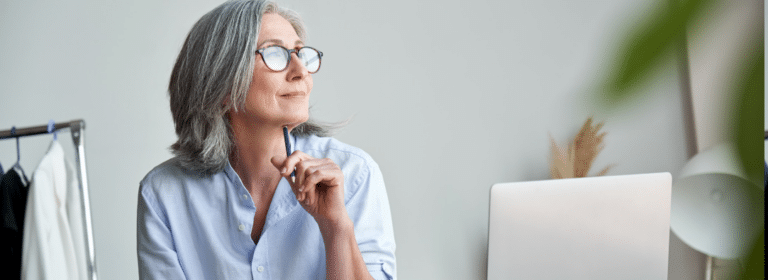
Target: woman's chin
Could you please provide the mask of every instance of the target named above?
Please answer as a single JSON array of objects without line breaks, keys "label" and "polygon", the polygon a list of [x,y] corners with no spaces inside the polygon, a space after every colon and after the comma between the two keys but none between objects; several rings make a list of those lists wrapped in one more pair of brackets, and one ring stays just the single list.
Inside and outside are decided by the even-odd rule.
[{"label": "woman's chin", "polygon": [[302,115],[290,116],[287,118],[283,120],[284,126],[288,126],[290,128],[294,128],[302,123],[306,122],[308,119],[308,114],[306,115]]}]

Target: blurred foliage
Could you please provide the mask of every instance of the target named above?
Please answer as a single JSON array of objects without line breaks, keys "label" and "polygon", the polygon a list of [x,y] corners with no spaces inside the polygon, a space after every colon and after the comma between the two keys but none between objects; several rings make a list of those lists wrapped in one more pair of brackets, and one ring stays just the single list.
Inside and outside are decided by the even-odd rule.
[{"label": "blurred foliage", "polygon": [[[657,1],[660,6],[652,13],[646,16],[646,20],[634,27],[624,39],[613,65],[612,70],[602,84],[599,99],[608,107],[616,107],[631,100],[635,95],[646,94],[636,89],[640,84],[651,77],[661,64],[675,59],[670,52],[685,42],[686,30],[690,22],[717,14],[707,10],[715,0]],[[732,108],[730,117],[733,140],[737,145],[741,163],[750,180],[760,187],[763,182],[764,163],[763,159],[764,123],[764,34],[755,32],[760,38],[750,41],[751,45],[743,54],[742,60],[737,62],[740,68],[732,85],[735,108]],[[750,253],[746,258],[745,268],[741,275],[742,279],[764,279],[764,229]],[[765,203],[761,198],[760,203]]]},{"label": "blurred foliage", "polygon": [[659,5],[653,13],[649,14],[645,21],[631,31],[624,40],[615,60],[615,64],[609,76],[602,85],[603,101],[611,105],[627,101],[635,93],[634,89],[645,79],[649,78],[649,74],[659,66],[665,60],[673,59],[669,52],[678,44],[685,33],[687,24],[698,16],[712,0],[689,0],[677,5],[669,5],[663,1],[658,1]]},{"label": "blurred foliage", "polygon": [[[741,80],[736,82],[734,86],[738,99],[737,108],[731,111],[735,114],[731,120],[736,120],[735,131],[737,147],[741,162],[750,179],[758,186],[762,186],[764,182],[764,153],[760,151],[764,148],[764,60],[764,40],[760,39],[755,46],[750,48],[742,64],[745,68]],[[751,253],[746,257],[747,261],[741,279],[764,279],[764,227],[763,232],[753,246]],[[764,203],[764,198],[758,199],[758,203]]]}]

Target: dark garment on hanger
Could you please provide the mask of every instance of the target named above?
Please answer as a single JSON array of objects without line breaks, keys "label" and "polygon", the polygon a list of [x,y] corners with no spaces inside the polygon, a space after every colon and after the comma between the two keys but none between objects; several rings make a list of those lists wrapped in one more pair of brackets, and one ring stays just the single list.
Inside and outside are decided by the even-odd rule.
[{"label": "dark garment on hanger", "polygon": [[28,182],[27,178],[23,178],[17,173],[15,169],[11,169],[0,178],[0,220],[2,227],[0,230],[0,254],[5,261],[0,261],[0,272],[9,277],[2,277],[5,279],[20,279],[22,254],[21,250],[24,225],[24,218],[27,200],[28,188],[23,182]]}]

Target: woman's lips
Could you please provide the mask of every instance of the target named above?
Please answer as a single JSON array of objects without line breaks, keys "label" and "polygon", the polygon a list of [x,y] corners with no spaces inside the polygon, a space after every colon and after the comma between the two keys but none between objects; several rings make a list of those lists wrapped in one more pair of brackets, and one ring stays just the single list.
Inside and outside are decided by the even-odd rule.
[{"label": "woman's lips", "polygon": [[287,98],[302,97],[306,95],[302,92],[289,92],[291,93],[287,93],[279,95],[281,97]]}]

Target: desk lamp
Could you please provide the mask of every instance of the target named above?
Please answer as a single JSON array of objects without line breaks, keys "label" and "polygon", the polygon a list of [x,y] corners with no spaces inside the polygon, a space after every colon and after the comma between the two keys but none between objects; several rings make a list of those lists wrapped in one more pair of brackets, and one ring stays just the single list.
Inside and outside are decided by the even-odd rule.
[{"label": "desk lamp", "polygon": [[758,186],[748,180],[746,175],[740,165],[734,145],[730,143],[723,143],[696,155],[688,161],[673,184],[672,191],[671,228],[680,239],[691,247],[707,255],[706,279],[712,279],[712,258],[733,259],[746,256],[764,224],[763,216],[764,210],[764,186]]}]

